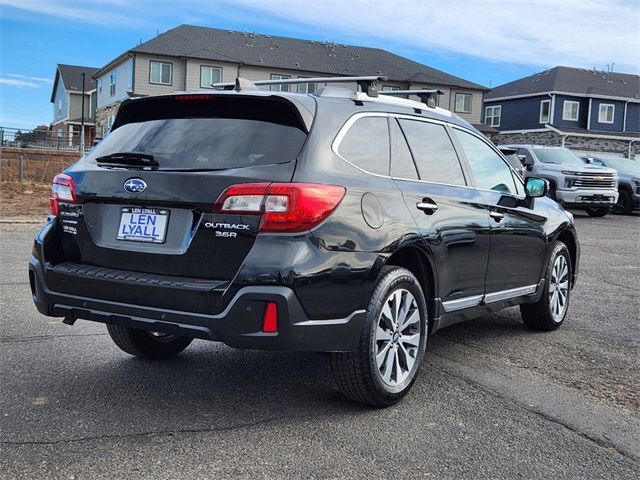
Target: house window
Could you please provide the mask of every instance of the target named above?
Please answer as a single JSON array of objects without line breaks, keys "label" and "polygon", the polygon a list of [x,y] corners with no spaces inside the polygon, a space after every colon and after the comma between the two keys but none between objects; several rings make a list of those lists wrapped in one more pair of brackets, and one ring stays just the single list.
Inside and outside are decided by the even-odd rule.
[{"label": "house window", "polygon": [[[315,83],[305,83],[301,84],[298,84],[298,93],[309,94],[315,92],[317,88],[317,84]],[[297,77],[300,78],[306,78],[304,77]]]},{"label": "house window", "polygon": [[401,88],[397,86],[387,85],[383,85],[382,90],[385,91],[399,91],[400,89]]},{"label": "house window", "polygon": [[111,96],[115,95],[116,91],[116,73],[115,71],[110,74],[110,86],[109,84],[110,92],[110,96]]},{"label": "house window", "polygon": [[494,127],[499,127],[501,119],[501,106],[490,106],[485,108],[485,124]]},{"label": "house window", "polygon": [[169,63],[150,61],[150,78],[149,82],[153,84],[172,85],[172,65],[173,64]]},{"label": "house window", "polygon": [[569,101],[565,100],[563,104],[563,120],[576,121],[578,120],[579,110],[579,102],[575,101]]},{"label": "house window", "polygon": [[102,79],[98,79],[97,84],[98,93],[101,94],[102,92]]},{"label": "house window", "polygon": [[200,70],[200,88],[211,88],[213,84],[222,82],[222,68],[218,67],[209,66],[201,65]]},{"label": "house window", "polygon": [[115,114],[112,114],[107,117],[107,133],[110,131],[113,125],[115,118]]},{"label": "house window", "polygon": [[[270,86],[270,90],[275,91],[284,91],[288,92],[289,91],[289,87],[288,83],[283,85],[272,85]],[[271,80],[281,80],[290,79],[291,77],[292,76],[288,75],[271,74]]]},{"label": "house window", "polygon": [[598,122],[603,123],[612,124],[614,121],[615,105],[611,104],[600,104],[599,109]]},{"label": "house window", "polygon": [[62,99],[59,99],[58,102],[58,115],[60,116],[62,113]]},{"label": "house window", "polygon": [[540,108],[539,123],[544,124],[548,123],[550,118],[550,100],[543,100],[541,103]]},{"label": "house window", "polygon": [[456,93],[455,98],[455,106],[454,111],[460,113],[471,113],[472,98],[472,94],[460,93]]}]

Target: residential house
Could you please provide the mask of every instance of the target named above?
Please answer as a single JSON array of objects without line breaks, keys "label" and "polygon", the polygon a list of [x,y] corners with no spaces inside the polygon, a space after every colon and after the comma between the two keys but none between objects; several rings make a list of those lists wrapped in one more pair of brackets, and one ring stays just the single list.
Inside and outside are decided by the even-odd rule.
[{"label": "residential house", "polygon": [[496,87],[484,96],[484,123],[500,131],[495,141],[502,144],[517,143],[563,146],[585,153],[626,156],[631,157],[640,156],[640,76],[629,74],[564,67],[560,66]]},{"label": "residential house", "polygon": [[97,100],[95,82],[93,76],[98,70],[98,68],[73,65],[58,64],[56,69],[51,96],[51,102],[53,106],[53,120],[50,127],[54,135],[79,145],[82,120],[83,88],[83,83],[82,73],[85,73],[84,88],[84,110],[85,144],[90,145],[95,135],[95,113]]},{"label": "residential house", "polygon": [[[451,110],[472,123],[481,123],[482,96],[487,89],[482,86],[381,49],[299,39],[186,25],[181,25],[162,34],[123,53],[95,73],[97,84],[97,123],[99,135],[106,135],[112,124],[119,104],[126,98],[211,88],[213,83],[234,81],[238,76],[254,81],[259,80],[334,76],[383,75],[390,79],[381,86],[383,90],[418,88],[440,89],[445,93],[439,97],[439,105]],[[270,88],[310,93],[321,85],[310,84],[274,86]],[[356,89],[355,83],[347,87]]]}]

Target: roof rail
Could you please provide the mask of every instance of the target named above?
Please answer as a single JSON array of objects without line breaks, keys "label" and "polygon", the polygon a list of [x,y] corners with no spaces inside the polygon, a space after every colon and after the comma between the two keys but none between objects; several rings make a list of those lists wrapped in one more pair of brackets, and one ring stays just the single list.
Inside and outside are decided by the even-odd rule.
[{"label": "roof rail", "polygon": [[378,87],[378,82],[388,81],[386,76],[354,76],[350,77],[318,77],[290,79],[268,80],[250,81],[241,77],[237,77],[234,83],[229,82],[217,83],[211,85],[211,87],[227,90],[233,89],[237,91],[254,89],[261,86],[299,84],[316,83],[335,83],[356,82],[360,87],[363,92],[372,97],[377,97],[379,92]]},{"label": "roof rail", "polygon": [[445,93],[444,91],[435,89],[431,90],[427,89],[418,89],[414,90],[387,90],[379,92],[382,95],[415,95],[419,97],[421,101],[431,107],[436,107],[436,102],[437,96]]}]

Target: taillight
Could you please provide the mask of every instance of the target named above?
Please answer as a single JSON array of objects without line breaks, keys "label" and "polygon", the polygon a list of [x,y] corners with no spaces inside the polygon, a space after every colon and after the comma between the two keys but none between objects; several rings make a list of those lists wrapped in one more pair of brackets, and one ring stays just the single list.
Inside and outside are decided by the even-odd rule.
[{"label": "taillight", "polygon": [[75,182],[73,178],[65,174],[59,174],[54,177],[52,185],[52,194],[50,198],[50,211],[51,215],[58,215],[59,209],[58,201],[61,201],[71,203],[75,203],[77,199],[75,189]]},{"label": "taillight", "polygon": [[214,213],[245,214],[262,215],[259,230],[263,232],[303,232],[311,229],[326,219],[335,209],[344,197],[346,190],[343,186],[305,183],[264,183],[262,184],[244,184],[234,185],[226,189],[220,196],[214,206]]}]

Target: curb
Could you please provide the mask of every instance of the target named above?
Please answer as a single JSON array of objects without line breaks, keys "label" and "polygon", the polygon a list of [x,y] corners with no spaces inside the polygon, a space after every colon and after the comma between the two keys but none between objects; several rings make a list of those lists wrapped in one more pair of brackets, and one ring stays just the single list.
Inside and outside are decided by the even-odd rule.
[{"label": "curb", "polygon": [[10,217],[0,218],[0,224],[42,224],[46,220],[46,216],[44,217]]}]

